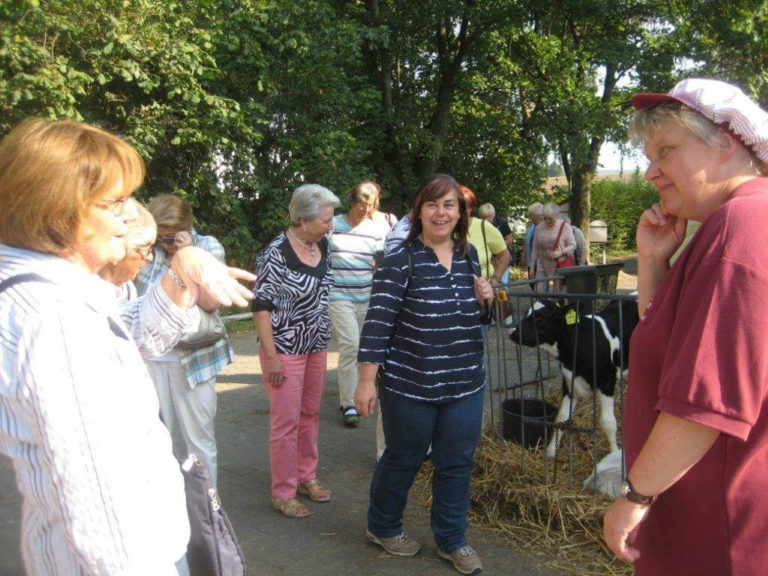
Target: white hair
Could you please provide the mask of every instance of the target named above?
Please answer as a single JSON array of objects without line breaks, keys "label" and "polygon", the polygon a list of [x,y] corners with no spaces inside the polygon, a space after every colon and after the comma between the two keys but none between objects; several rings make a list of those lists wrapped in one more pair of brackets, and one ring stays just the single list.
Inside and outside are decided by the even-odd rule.
[{"label": "white hair", "polygon": [[124,217],[128,230],[124,237],[127,248],[154,244],[157,234],[157,229],[155,221],[151,213],[134,198],[127,198],[124,210]]},{"label": "white hair", "polygon": [[542,214],[546,216],[547,215],[552,216],[559,217],[560,213],[559,206],[553,202],[547,202],[542,209]]},{"label": "white hair", "polygon": [[536,202],[531,204],[528,208],[529,215],[530,214],[532,214],[540,217],[544,214],[542,213],[543,207],[543,206],[540,202]]},{"label": "white hair", "polygon": [[290,202],[289,209],[290,220],[292,225],[296,226],[300,225],[302,219],[308,221],[312,221],[316,219],[323,208],[330,206],[336,209],[340,204],[340,200],[336,195],[326,188],[317,184],[305,184],[296,189],[293,194]]}]

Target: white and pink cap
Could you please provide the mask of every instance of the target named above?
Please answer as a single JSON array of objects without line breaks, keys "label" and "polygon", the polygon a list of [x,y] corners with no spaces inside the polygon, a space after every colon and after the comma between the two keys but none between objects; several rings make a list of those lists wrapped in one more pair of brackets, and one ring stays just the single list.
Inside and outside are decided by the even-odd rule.
[{"label": "white and pink cap", "polygon": [[669,93],[640,93],[633,96],[630,101],[636,110],[650,108],[665,102],[678,102],[698,112],[716,124],[724,124],[750,148],[761,161],[768,162],[768,113],[746,95],[737,87],[719,80],[691,78],[679,82]]}]

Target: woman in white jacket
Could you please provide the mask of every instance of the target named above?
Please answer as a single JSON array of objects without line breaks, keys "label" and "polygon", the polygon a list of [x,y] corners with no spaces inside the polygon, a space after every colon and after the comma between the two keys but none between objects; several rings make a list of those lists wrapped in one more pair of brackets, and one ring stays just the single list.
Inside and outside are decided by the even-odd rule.
[{"label": "woman in white jacket", "polygon": [[0,409],[0,451],[12,459],[23,500],[22,555],[28,575],[97,574],[187,574],[186,549],[189,533],[182,476],[171,450],[170,436],[158,417],[158,402],[134,338],[154,338],[158,351],[173,345],[196,318],[186,312],[201,292],[214,292],[222,303],[244,305],[248,293],[224,267],[209,268],[197,254],[182,255],[156,290],[121,311],[112,286],[96,275],[105,264],[120,260],[125,254],[123,209],[126,199],[142,182],[145,168],[137,152],[123,141],[97,128],[73,121],[27,120],[7,135],[0,146]]}]

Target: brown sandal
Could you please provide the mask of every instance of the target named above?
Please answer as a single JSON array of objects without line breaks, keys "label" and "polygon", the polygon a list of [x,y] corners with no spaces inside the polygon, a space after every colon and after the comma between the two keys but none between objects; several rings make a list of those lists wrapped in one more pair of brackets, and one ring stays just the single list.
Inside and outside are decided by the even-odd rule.
[{"label": "brown sandal", "polygon": [[320,503],[328,502],[331,498],[331,492],[323,487],[318,479],[314,478],[305,482],[300,483],[298,487],[298,491],[303,494],[308,496],[312,501]]},{"label": "brown sandal", "polygon": [[307,517],[311,512],[295,498],[289,499],[279,499],[272,497],[272,507],[286,516],[293,518],[300,518]]}]

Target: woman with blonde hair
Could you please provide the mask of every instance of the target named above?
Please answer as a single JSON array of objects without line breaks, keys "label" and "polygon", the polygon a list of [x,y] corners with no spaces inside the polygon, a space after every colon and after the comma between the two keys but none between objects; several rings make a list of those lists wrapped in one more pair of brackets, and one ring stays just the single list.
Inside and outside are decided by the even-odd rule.
[{"label": "woman with blonde hair", "polygon": [[[172,269],[153,292],[120,311],[112,286],[97,276],[99,269],[124,257],[126,227],[123,216],[126,200],[144,179],[144,164],[137,152],[122,140],[95,127],[73,121],[49,122],[35,118],[18,125],[0,143],[0,349],[0,450],[12,459],[22,499],[22,554],[27,574],[188,574],[186,552],[189,530],[182,476],[171,450],[169,435],[158,418],[158,401],[133,338],[141,329],[138,316],[153,323],[159,348],[170,346],[191,323],[185,310],[194,302],[194,292],[213,294],[221,303],[245,305],[248,292],[222,267],[208,267],[202,276],[198,267],[209,261],[203,257],[190,266],[195,251],[177,255]],[[233,271],[237,276],[252,278],[247,272]]]},{"label": "woman with blonde hair", "polygon": [[[768,574],[768,502],[765,489],[768,478],[768,314],[764,299],[768,290],[768,236],[764,233],[768,214],[768,113],[735,86],[717,80],[691,78],[680,82],[667,94],[636,94],[631,101],[637,111],[630,128],[643,143],[649,164],[644,177],[658,188],[659,201],[641,215],[637,228],[638,304],[641,320],[633,333],[630,348],[630,375],[622,418],[627,475],[623,490],[604,517],[604,535],[608,545],[622,560],[633,562],[635,576]],[[673,264],[670,260],[683,241],[689,219],[702,224]]]},{"label": "woman with blonde hair", "polygon": [[[226,334],[214,342],[201,344],[193,348],[174,349],[162,356],[147,359],[147,366],[158,393],[162,418],[171,433],[178,425],[185,444],[186,452],[195,454],[208,470],[212,484],[216,487],[218,476],[218,453],[215,435],[215,417],[217,409],[215,377],[234,360],[234,353]],[[176,253],[186,247],[193,246],[210,254],[210,256],[223,265],[225,261],[224,248],[215,237],[199,234],[193,227],[192,209],[183,198],[165,193],[151,200],[147,208],[157,223],[158,234],[152,258],[140,271],[135,281],[139,296],[146,294],[167,272]],[[216,303],[202,296],[199,301],[200,313],[218,315]]]}]

